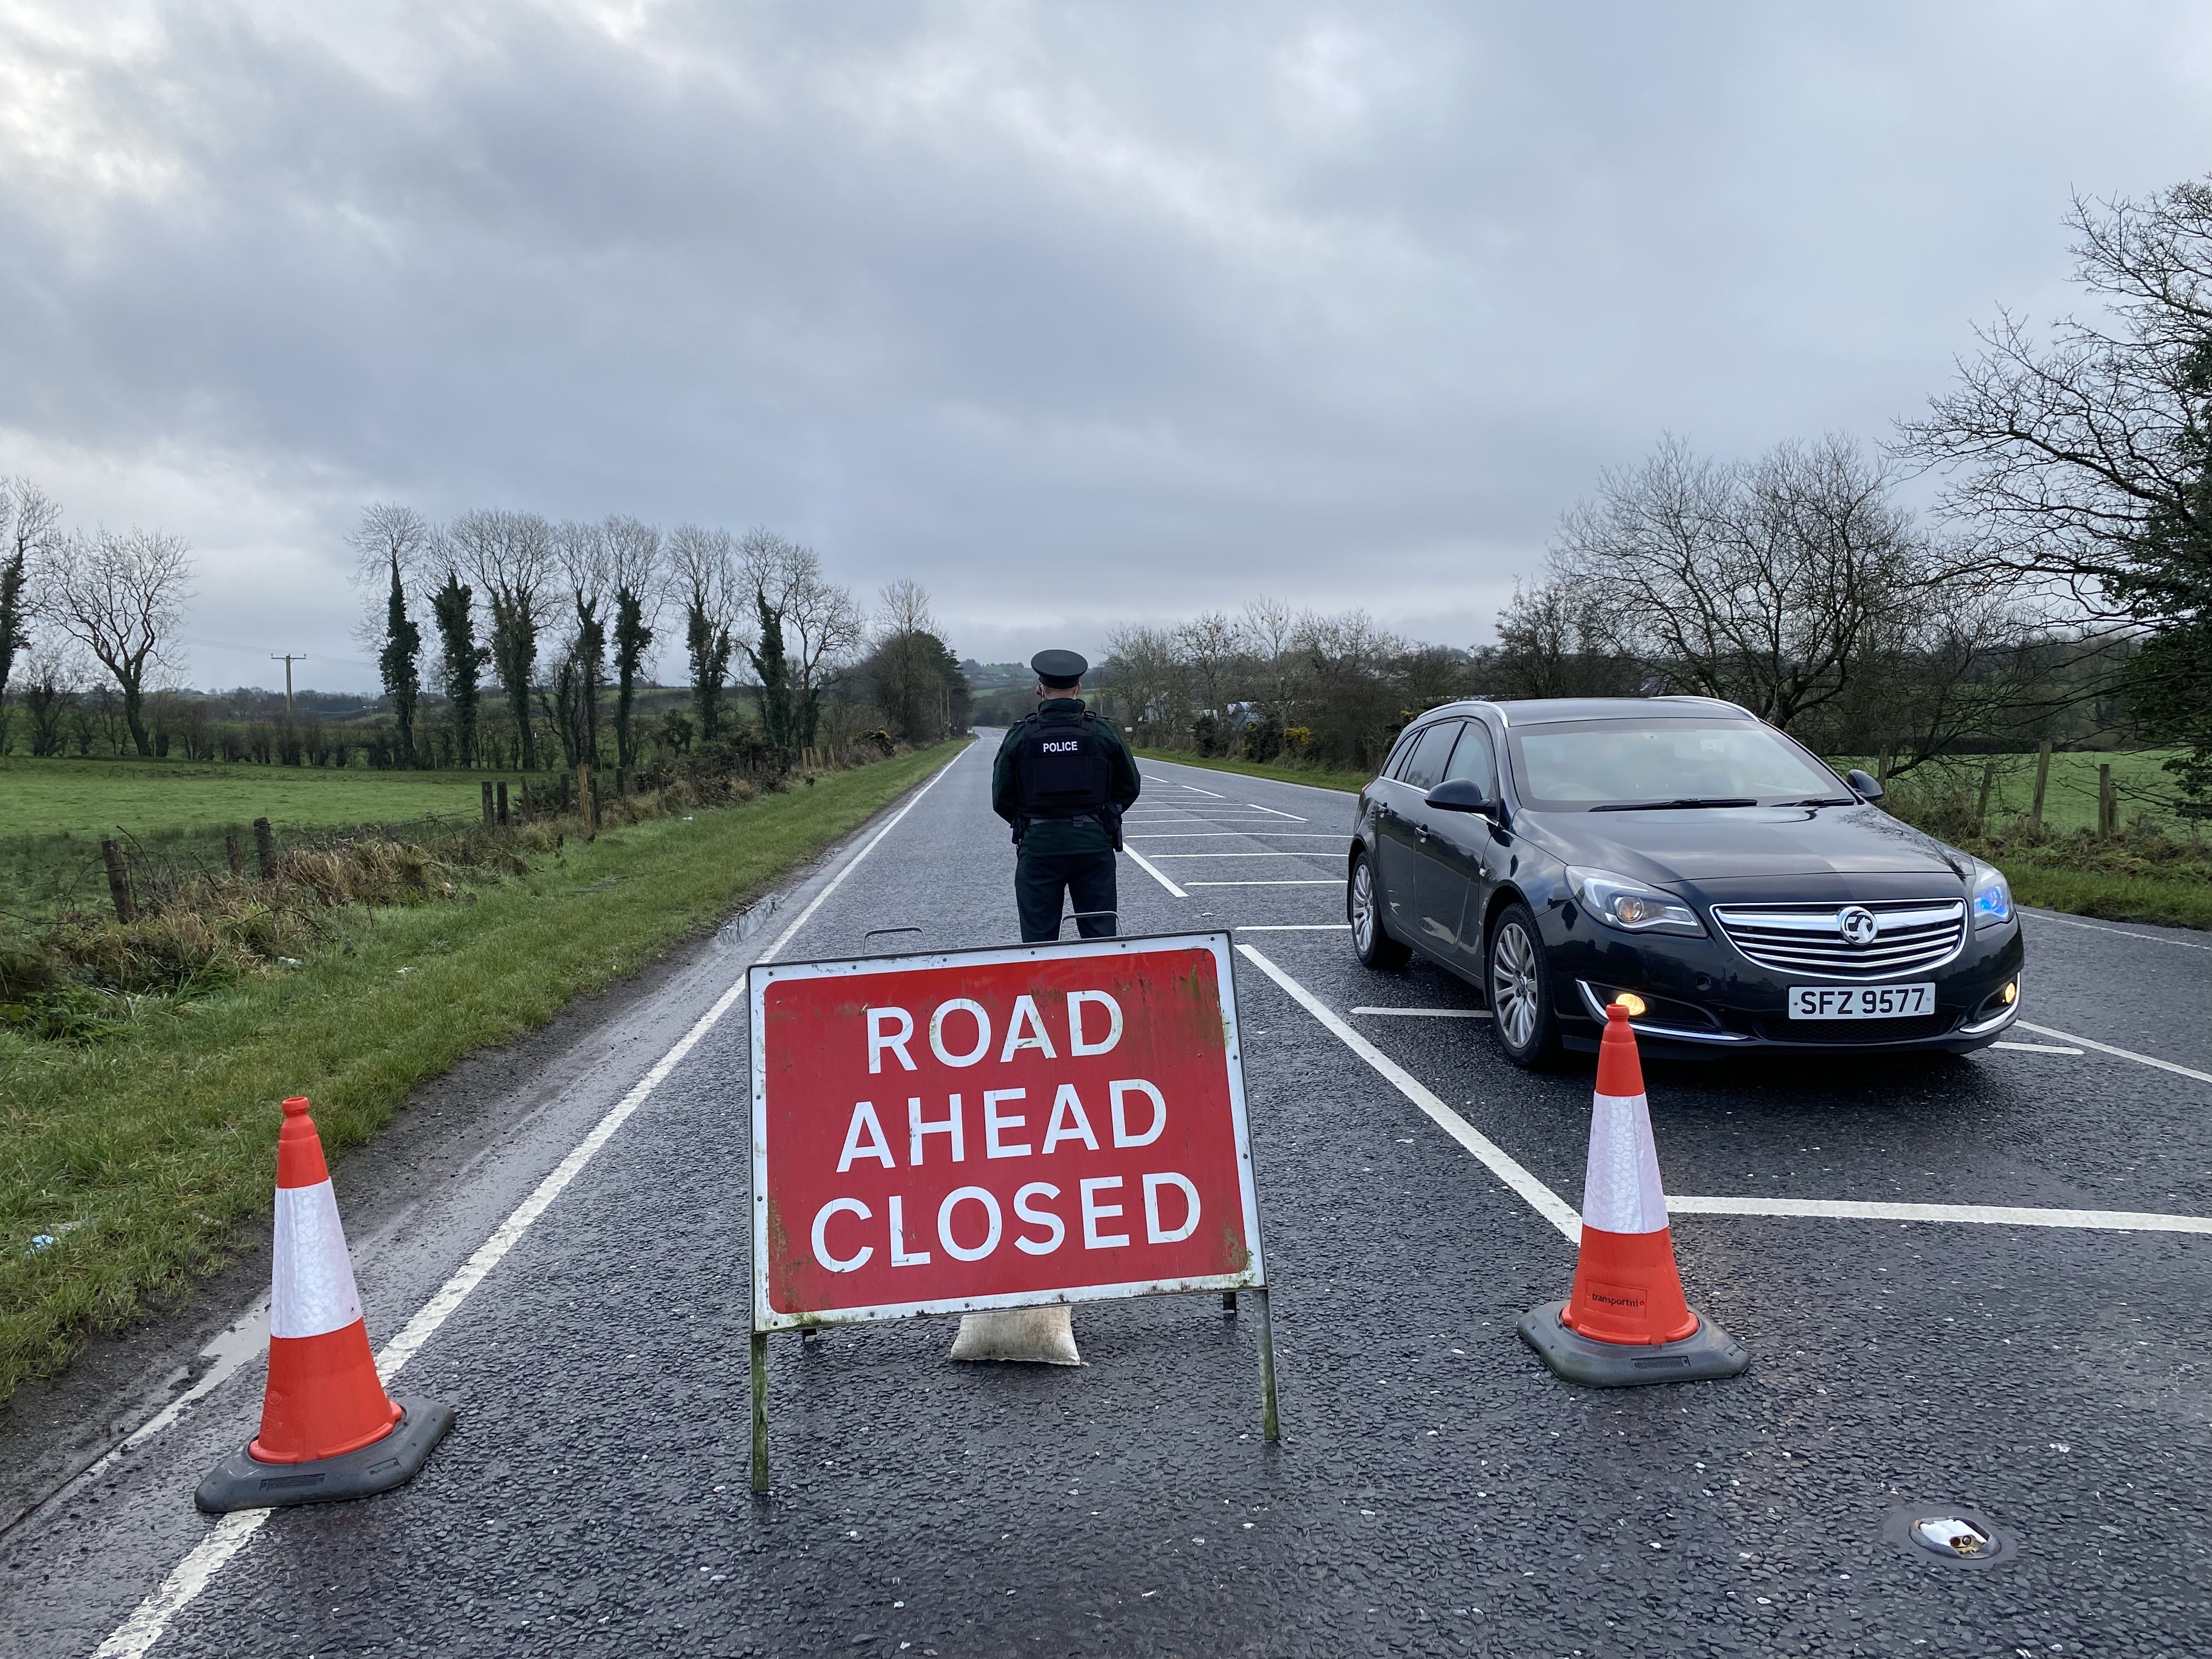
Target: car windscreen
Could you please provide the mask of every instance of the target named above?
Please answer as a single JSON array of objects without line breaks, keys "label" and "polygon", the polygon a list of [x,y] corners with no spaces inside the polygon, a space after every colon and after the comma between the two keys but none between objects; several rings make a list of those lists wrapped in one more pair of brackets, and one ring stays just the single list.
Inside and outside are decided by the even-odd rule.
[{"label": "car windscreen", "polygon": [[1518,728],[1508,733],[1515,775],[1524,805],[1537,811],[1570,811],[1686,800],[1780,802],[1846,795],[1833,774],[1783,736],[1757,721],[1688,718],[1563,722]]}]

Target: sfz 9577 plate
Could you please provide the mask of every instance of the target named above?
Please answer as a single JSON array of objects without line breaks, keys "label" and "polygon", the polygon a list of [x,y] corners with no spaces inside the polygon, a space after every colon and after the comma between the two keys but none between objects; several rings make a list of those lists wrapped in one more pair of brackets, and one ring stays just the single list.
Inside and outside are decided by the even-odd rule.
[{"label": "sfz 9577 plate", "polygon": [[1931,981],[1900,985],[1842,988],[1798,986],[1790,988],[1789,997],[1790,1015],[1792,1019],[1863,1019],[1908,1018],[1929,1015],[1936,1012],[1935,987]]}]

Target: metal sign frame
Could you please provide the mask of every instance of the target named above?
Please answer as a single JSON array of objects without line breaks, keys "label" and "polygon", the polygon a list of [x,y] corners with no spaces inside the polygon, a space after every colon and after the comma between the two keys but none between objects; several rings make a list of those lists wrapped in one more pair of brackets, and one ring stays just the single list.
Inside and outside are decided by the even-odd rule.
[{"label": "metal sign frame", "polygon": [[[947,951],[864,957],[817,962],[755,963],[748,971],[749,1049],[752,1100],[750,1181],[752,1249],[750,1339],[754,1491],[768,1489],[766,1340],[775,1331],[796,1329],[809,1334],[824,1328],[902,1318],[1170,1294],[1220,1292],[1224,1308],[1234,1308],[1238,1291],[1250,1291],[1259,1322],[1264,1441],[1279,1439],[1270,1313],[1238,1027],[1234,954],[1227,931],[1097,939]],[[1214,962],[1224,1047],[1225,1081],[1235,1146],[1247,1264],[1243,1271],[1168,1280],[1141,1280],[963,1297],[947,1297],[793,1314],[775,1311],[769,1297],[768,1059],[764,1038],[767,993],[773,985],[793,981],[888,975],[946,968],[1205,951]]]}]

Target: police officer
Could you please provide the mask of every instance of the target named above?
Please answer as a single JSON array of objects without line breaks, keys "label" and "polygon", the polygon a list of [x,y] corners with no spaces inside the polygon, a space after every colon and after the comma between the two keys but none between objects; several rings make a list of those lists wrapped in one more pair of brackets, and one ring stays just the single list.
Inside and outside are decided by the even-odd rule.
[{"label": "police officer", "polygon": [[[1024,942],[1049,941],[1059,938],[1064,892],[1076,913],[1114,911],[1117,906],[1115,853],[1121,848],[1121,815],[1140,794],[1140,781],[1133,757],[1117,729],[1086,709],[1079,695],[1088,662],[1074,652],[1048,649],[1034,656],[1038,709],[1008,732],[995,762],[993,787],[993,809],[1011,824],[1017,846],[1016,896]],[[1079,919],[1079,933],[1085,938],[1109,937],[1117,931],[1111,914]]]}]

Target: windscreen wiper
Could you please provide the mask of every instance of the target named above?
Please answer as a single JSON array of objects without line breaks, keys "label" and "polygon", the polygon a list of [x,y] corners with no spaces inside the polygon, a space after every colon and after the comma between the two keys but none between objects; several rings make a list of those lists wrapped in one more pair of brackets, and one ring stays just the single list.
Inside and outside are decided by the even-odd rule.
[{"label": "windscreen wiper", "polygon": [[1802,807],[1813,807],[1853,805],[1857,803],[1857,797],[1823,797],[1808,798],[1779,804],[1783,805]]},{"label": "windscreen wiper", "polygon": [[1740,797],[1683,798],[1650,801],[1604,804],[1589,808],[1592,812],[1652,810],[1746,807],[1759,805],[1755,798]]}]

